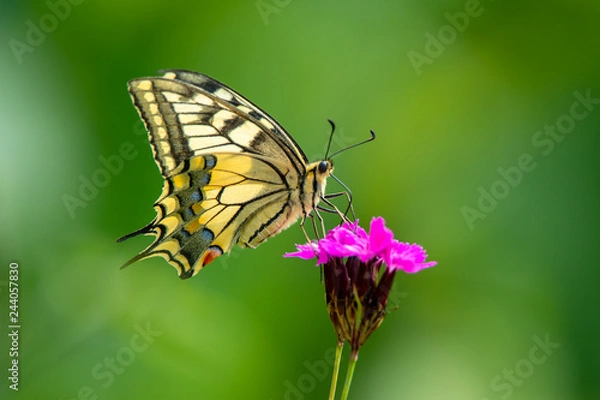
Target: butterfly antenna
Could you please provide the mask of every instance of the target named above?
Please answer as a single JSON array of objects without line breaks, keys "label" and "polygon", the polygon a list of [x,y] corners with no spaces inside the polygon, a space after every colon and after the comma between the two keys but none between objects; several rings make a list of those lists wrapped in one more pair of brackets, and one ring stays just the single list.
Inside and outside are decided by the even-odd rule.
[{"label": "butterfly antenna", "polygon": [[354,144],[342,149],[337,151],[326,159],[330,159],[339,154],[345,151],[356,147],[365,144],[374,140],[375,140],[376,136],[375,131],[371,130],[370,129],[371,137],[361,142]]},{"label": "butterfly antenna", "polygon": [[331,127],[331,131],[326,150],[324,159],[327,160],[329,159],[328,156],[330,149],[330,148],[332,141],[333,136],[335,129],[335,123],[330,119],[328,119],[329,124],[330,122]]}]

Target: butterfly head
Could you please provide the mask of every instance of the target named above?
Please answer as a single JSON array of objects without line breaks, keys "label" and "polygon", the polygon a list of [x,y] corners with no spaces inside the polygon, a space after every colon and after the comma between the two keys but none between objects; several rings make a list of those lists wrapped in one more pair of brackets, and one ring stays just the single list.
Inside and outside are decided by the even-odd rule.
[{"label": "butterfly head", "polygon": [[312,176],[316,184],[323,185],[328,177],[332,174],[334,169],[333,164],[331,160],[320,160],[307,165],[307,176]]},{"label": "butterfly head", "polygon": [[318,174],[326,178],[328,176],[333,172],[333,164],[331,160],[324,160],[317,163],[317,170]]},{"label": "butterfly head", "polygon": [[321,160],[313,164],[314,166],[315,181],[317,182],[317,185],[321,194],[324,194],[325,189],[326,179],[332,174],[334,169],[333,164],[331,160]]}]

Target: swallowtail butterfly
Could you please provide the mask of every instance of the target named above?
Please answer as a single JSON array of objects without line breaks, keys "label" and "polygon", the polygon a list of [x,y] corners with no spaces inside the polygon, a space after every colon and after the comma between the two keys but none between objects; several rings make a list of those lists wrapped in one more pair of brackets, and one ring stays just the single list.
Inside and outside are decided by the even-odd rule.
[{"label": "swallowtail butterfly", "polygon": [[133,102],[146,126],[155,160],[164,179],[164,187],[161,195],[154,205],[157,215],[152,222],[137,231],[123,237],[119,241],[141,234],[155,236],[154,242],[125,265],[153,256],[161,256],[176,268],[180,278],[189,278],[216,258],[230,251],[234,245],[253,248],[287,228],[300,218],[306,220],[324,197],[326,181],[334,169],[329,158],[311,163],[294,140],[276,121],[247,99],[223,84],[203,74],[181,70],[165,70],[162,76],[135,79],[127,83]]}]

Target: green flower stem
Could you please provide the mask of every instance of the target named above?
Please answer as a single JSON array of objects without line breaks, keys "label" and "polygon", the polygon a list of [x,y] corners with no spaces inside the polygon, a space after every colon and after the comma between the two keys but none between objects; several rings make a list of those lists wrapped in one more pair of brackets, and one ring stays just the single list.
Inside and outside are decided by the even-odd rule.
[{"label": "green flower stem", "polygon": [[344,343],[343,341],[339,341],[336,346],[336,352],[334,364],[333,369],[333,373],[330,391],[329,400],[334,400],[335,396],[341,361],[343,347]]},{"label": "green flower stem", "polygon": [[345,381],[343,390],[341,400],[347,400],[350,387],[352,380],[355,367],[358,360],[358,350],[352,350],[349,363]]}]

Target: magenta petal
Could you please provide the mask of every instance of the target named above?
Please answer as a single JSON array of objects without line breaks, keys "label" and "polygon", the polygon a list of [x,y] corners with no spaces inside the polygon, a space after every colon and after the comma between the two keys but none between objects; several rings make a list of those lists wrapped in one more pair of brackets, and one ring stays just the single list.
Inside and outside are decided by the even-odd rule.
[{"label": "magenta petal", "polygon": [[358,225],[359,221],[359,220],[354,221],[356,222],[346,222],[342,224],[342,228],[353,233],[359,240],[368,240],[368,235],[366,231],[361,227]]},{"label": "magenta petal", "polygon": [[385,220],[381,217],[377,217],[372,219],[370,226],[369,235],[369,250],[372,257],[378,256],[383,257],[388,249],[392,243],[393,239],[393,233],[390,229],[385,226]]},{"label": "magenta petal", "polygon": [[335,257],[346,257],[355,256],[364,253],[364,246],[362,246],[358,243],[351,240],[344,240],[342,241],[330,240],[326,238],[320,241],[320,246],[326,254]]},{"label": "magenta petal", "polygon": [[437,262],[429,262],[427,263],[411,263],[402,269],[407,273],[411,274],[416,273],[422,270],[423,269],[431,267],[437,265]]},{"label": "magenta petal", "polygon": [[424,249],[420,246],[415,244],[411,245],[393,240],[389,256],[386,262],[391,269],[396,270],[400,269],[408,273],[416,273],[423,269],[436,265],[436,262],[431,262],[425,263],[427,255]]},{"label": "magenta petal", "polygon": [[328,261],[329,257],[328,253],[327,253],[324,251],[319,251],[318,256],[317,265],[322,265],[326,263]]},{"label": "magenta petal", "polygon": [[360,256],[366,253],[367,249],[367,240],[355,232],[357,228],[356,223],[346,223],[333,229],[327,234],[325,238],[319,241],[319,245],[327,255],[337,257],[342,257]]},{"label": "magenta petal", "polygon": [[314,243],[310,243],[308,244],[296,245],[298,252],[286,253],[285,252],[284,257],[288,258],[292,257],[296,257],[307,260],[313,258],[318,255],[318,246]]},{"label": "magenta petal", "polygon": [[358,225],[358,221],[352,222],[346,222],[334,228],[327,233],[325,238],[307,244],[296,245],[298,252],[286,253],[283,257],[296,257],[304,259],[311,259],[317,256],[317,265],[325,264],[332,258],[343,258],[356,257],[364,263],[377,259],[383,261],[391,271],[402,270],[408,273],[415,273],[425,268],[431,267],[437,264],[436,262],[426,262],[427,254],[420,245],[400,242],[393,238],[393,232],[385,226],[385,220],[381,217],[373,217],[368,233]]},{"label": "magenta petal", "polygon": [[430,262],[426,263],[422,263],[418,264],[414,270],[414,272],[411,272],[407,271],[407,273],[415,273],[427,268],[437,265],[437,262]]}]

